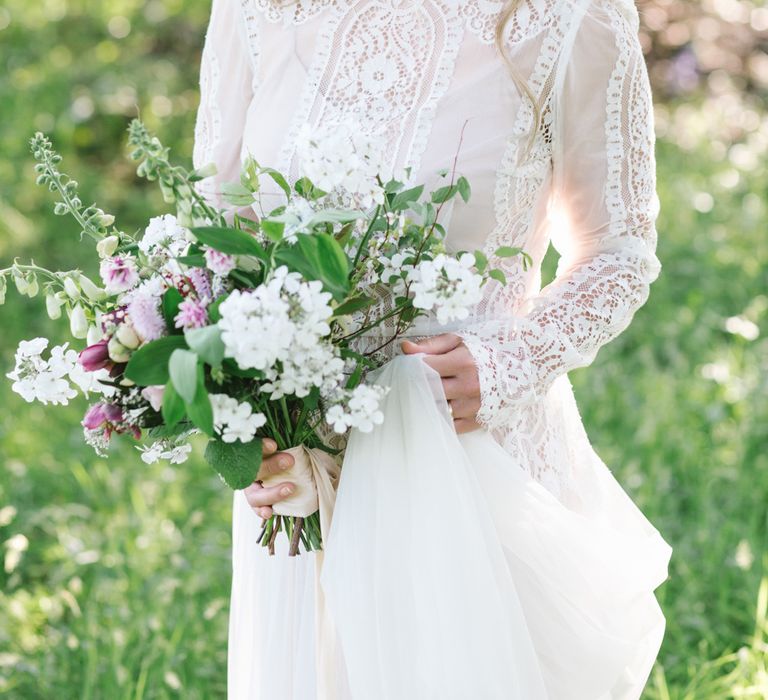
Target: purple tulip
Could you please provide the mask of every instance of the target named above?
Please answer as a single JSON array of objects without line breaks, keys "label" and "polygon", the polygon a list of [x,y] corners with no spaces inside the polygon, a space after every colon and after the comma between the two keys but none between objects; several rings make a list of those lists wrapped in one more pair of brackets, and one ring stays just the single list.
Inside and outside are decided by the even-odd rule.
[{"label": "purple tulip", "polygon": [[89,346],[80,352],[78,359],[79,364],[88,372],[94,372],[113,365],[108,353],[107,342],[108,341],[104,340]]}]

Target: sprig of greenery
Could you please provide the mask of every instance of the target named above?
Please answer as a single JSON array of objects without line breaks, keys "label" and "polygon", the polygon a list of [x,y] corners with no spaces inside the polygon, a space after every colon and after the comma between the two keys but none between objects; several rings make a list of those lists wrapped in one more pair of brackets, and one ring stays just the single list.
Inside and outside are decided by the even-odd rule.
[{"label": "sprig of greenery", "polygon": [[164,146],[157,137],[151,135],[144,124],[139,119],[133,119],[130,124],[128,130],[129,135],[128,144],[133,149],[130,153],[131,160],[139,161],[136,174],[150,181],[157,181],[166,203],[175,204],[177,211],[177,218],[182,225],[189,227],[201,222],[224,225],[223,215],[209,205],[205,199],[195,188],[193,184],[216,172],[211,169],[190,172],[181,166],[171,164],[169,160],[169,148]]},{"label": "sprig of greenery", "polygon": [[48,187],[49,191],[58,193],[60,200],[54,205],[54,214],[61,216],[68,214],[72,215],[81,227],[81,237],[86,234],[97,242],[112,234],[123,239],[125,234],[113,228],[114,217],[94,205],[84,206],[78,192],[78,182],[59,170],[58,166],[63,158],[53,149],[51,141],[41,132],[37,132],[30,142],[31,151],[36,161],[35,170],[37,174],[36,184]]}]

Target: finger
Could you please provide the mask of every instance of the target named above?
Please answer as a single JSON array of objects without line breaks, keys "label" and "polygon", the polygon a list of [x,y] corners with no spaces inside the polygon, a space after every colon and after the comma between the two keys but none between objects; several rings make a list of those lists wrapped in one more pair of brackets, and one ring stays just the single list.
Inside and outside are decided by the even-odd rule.
[{"label": "finger", "polygon": [[421,352],[428,354],[442,354],[450,351],[457,347],[463,341],[460,337],[454,334],[440,334],[442,335],[433,336],[420,341],[418,343],[408,340],[403,341],[401,345],[404,353],[411,354]]},{"label": "finger", "polygon": [[461,434],[474,431],[480,429],[481,427],[476,421],[464,418],[462,418],[454,421],[454,426],[457,434]]},{"label": "finger", "polygon": [[476,369],[475,368],[471,353],[462,345],[444,354],[434,355],[428,355],[423,358],[424,362],[437,371],[441,377],[452,377],[457,376],[463,372]]},{"label": "finger", "polygon": [[282,500],[290,495],[295,489],[295,485],[290,482],[283,482],[271,487],[264,487],[260,485],[253,484],[245,489],[246,498],[250,506],[253,508],[264,506],[270,506]]},{"label": "finger", "polygon": [[265,520],[271,517],[273,513],[272,508],[268,506],[264,506],[255,509],[255,511],[261,518]]},{"label": "finger", "polygon": [[265,456],[269,455],[275,452],[277,448],[277,445],[275,441],[269,438],[264,438],[262,441],[262,455]]},{"label": "finger", "polygon": [[450,401],[450,404],[452,411],[453,420],[464,419],[474,420],[475,419],[480,408],[480,398],[462,398],[460,399],[455,399]]},{"label": "finger", "polygon": [[291,468],[295,461],[291,454],[284,452],[280,452],[262,460],[257,477],[263,479],[269,476],[279,474]]},{"label": "finger", "polygon": [[480,390],[479,379],[476,372],[465,372],[458,376],[445,377],[441,379],[445,396],[449,400],[467,398],[475,398],[480,396]]}]

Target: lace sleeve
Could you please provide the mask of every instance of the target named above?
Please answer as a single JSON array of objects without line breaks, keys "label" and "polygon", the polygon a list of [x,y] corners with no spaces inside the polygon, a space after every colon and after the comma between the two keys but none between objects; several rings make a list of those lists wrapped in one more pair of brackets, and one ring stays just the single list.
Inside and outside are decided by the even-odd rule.
[{"label": "lace sleeve", "polygon": [[251,98],[254,85],[258,44],[254,29],[244,16],[238,0],[214,0],[202,55],[200,73],[200,104],[197,112],[193,154],[193,165],[197,169],[212,163],[216,166],[216,174],[199,182],[197,188],[214,206],[222,206],[221,184],[238,179],[240,168],[240,154],[247,109]]},{"label": "lace sleeve", "polygon": [[627,328],[636,310],[646,302],[650,286],[662,268],[655,254],[657,238],[655,223],[659,209],[655,176],[655,138],[650,84],[637,32],[637,23],[622,0],[596,0],[582,20],[574,36],[570,54],[563,57],[554,85],[553,185],[551,202],[564,214],[570,225],[553,235],[553,243],[561,255],[555,279],[523,304],[522,313],[460,332],[479,369],[481,393],[480,422],[491,429],[503,426],[516,410],[541,398],[557,377],[574,368],[591,364],[600,348]]}]

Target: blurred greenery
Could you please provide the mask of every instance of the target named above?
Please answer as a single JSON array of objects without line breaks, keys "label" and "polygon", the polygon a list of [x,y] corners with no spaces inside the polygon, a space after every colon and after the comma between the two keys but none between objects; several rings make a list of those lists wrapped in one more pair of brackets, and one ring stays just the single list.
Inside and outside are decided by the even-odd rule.
[{"label": "blurred greenery", "polygon": [[[665,640],[644,699],[683,700],[768,697],[768,401],[768,275],[768,241],[766,229],[768,122],[760,51],[768,23],[768,11],[760,2],[717,0],[697,2],[640,2],[657,98],[658,177],[661,206],[658,255],[664,266],[648,301],[625,332],[602,350],[591,367],[571,374],[582,416],[595,448],[633,498],[674,548],[668,581],[657,591],[668,622]],[[230,494],[198,457],[180,468],[143,464],[126,440],[107,463],[82,444],[79,424],[83,404],[52,410],[25,403],[0,381],[0,540],[4,557],[0,598],[0,692],[12,698],[208,698],[225,696],[226,626],[230,569]],[[64,153],[66,170],[78,175],[82,190],[128,228],[141,226],[146,212],[164,210],[156,192],[138,180],[123,153],[127,121],[138,113],[180,157],[190,158],[200,50],[209,6],[205,0],[47,0],[43,3],[6,0],[0,9],[0,266],[15,255],[61,269],[94,264],[71,239],[69,223],[51,215],[49,193],[35,186],[26,140],[36,128],[48,132]],[[0,365],[9,371],[17,341],[39,335],[66,341],[65,324],[47,321],[39,302],[9,293],[0,343]],[[709,19],[751,40],[750,49],[729,50]],[[545,264],[550,277],[556,260],[551,250]]]}]

